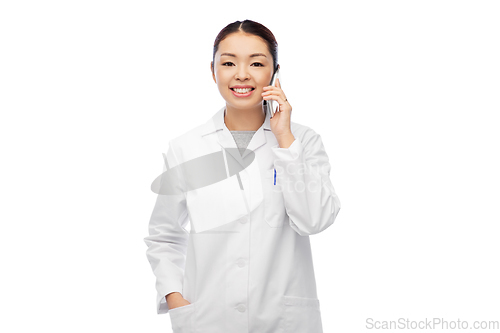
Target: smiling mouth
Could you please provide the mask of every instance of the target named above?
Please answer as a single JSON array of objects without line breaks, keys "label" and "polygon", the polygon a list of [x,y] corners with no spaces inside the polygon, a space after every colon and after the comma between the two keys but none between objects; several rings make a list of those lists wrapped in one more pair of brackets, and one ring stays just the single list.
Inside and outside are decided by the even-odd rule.
[{"label": "smiling mouth", "polygon": [[237,93],[247,93],[251,91],[255,90],[255,88],[243,88],[245,89],[237,88],[229,88],[233,91]]}]

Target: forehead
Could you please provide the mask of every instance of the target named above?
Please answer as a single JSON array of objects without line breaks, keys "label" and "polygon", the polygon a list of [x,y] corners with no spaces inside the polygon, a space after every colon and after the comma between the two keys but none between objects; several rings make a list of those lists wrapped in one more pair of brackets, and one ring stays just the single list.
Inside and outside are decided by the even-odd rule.
[{"label": "forehead", "polygon": [[270,57],[270,54],[265,41],[261,38],[257,36],[249,34],[241,33],[233,33],[228,36],[223,40],[219,43],[219,47],[217,53],[219,55],[226,52],[234,54],[238,57],[248,57],[252,54],[257,53],[263,53]]}]

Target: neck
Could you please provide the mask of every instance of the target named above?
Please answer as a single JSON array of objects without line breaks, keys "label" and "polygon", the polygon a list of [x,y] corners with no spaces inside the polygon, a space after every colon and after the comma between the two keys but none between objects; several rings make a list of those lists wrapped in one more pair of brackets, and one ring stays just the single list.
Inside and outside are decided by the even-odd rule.
[{"label": "neck", "polygon": [[249,109],[236,109],[230,106],[226,105],[226,113],[224,117],[224,121],[227,128],[231,131],[256,131],[261,127],[265,120],[265,113],[261,105],[257,108]]}]

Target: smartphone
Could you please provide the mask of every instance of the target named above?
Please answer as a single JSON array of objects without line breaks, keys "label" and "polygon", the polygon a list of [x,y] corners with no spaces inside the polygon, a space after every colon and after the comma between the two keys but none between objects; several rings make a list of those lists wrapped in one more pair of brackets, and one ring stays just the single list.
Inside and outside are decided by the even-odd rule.
[{"label": "smartphone", "polygon": [[[273,117],[275,112],[275,100],[269,99],[271,100],[267,100],[263,101],[266,103],[266,112],[270,113],[270,117]],[[281,79],[279,75],[279,68],[274,74],[271,80],[270,85],[273,86],[275,85],[276,78],[280,78],[280,85],[281,83]]]}]

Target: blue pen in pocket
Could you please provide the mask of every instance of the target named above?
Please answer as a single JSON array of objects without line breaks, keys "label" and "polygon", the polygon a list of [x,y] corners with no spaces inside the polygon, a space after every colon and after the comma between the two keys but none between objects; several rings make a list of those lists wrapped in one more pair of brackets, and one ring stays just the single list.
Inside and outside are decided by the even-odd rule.
[{"label": "blue pen in pocket", "polygon": [[276,185],[276,169],[274,169],[274,185]]}]

